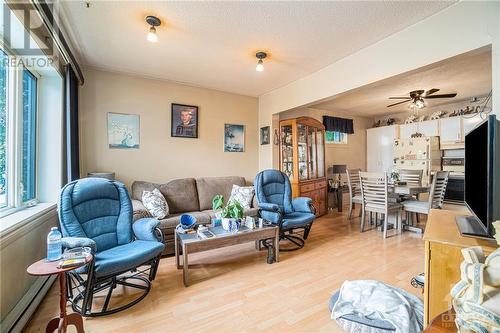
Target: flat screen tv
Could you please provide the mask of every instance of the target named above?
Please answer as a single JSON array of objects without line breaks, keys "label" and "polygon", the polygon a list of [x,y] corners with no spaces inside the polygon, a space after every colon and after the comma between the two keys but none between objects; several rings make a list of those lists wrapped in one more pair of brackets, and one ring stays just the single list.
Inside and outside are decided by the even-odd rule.
[{"label": "flat screen tv", "polygon": [[500,121],[497,121],[495,115],[490,115],[465,136],[465,181],[464,185],[465,195],[465,202],[473,216],[463,216],[457,217],[457,223],[463,236],[486,237],[493,237],[495,232],[492,223],[500,217]]}]

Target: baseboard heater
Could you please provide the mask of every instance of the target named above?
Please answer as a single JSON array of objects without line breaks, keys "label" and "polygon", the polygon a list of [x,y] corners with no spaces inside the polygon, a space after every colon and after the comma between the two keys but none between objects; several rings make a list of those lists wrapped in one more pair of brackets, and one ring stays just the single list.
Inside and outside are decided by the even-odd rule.
[{"label": "baseboard heater", "polygon": [[4,320],[0,324],[1,332],[16,333],[21,332],[42,301],[57,277],[55,276],[51,276],[49,277],[39,277],[12,310],[7,315]]}]

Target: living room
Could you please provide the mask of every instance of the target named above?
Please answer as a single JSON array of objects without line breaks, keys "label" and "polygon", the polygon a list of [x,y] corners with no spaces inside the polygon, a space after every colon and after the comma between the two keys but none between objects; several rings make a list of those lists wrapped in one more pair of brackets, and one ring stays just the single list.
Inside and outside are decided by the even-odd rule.
[{"label": "living room", "polygon": [[[497,189],[495,115],[500,104],[500,4],[496,2],[435,1],[425,2],[248,2],[92,1],[3,2],[0,126],[0,272],[2,332],[75,331],[79,332],[238,331],[430,332],[500,330],[498,307],[500,300],[495,220],[499,220]],[[426,140],[426,154],[436,154],[422,169],[417,185],[402,172],[422,154],[397,149]],[[468,291],[479,287],[461,262],[482,267],[484,298],[467,298]],[[406,302],[397,302],[397,310],[378,311],[396,296]],[[480,153],[479,146],[491,147],[488,153]],[[407,305],[403,317],[394,313]],[[472,139],[489,141],[481,146]]]}]

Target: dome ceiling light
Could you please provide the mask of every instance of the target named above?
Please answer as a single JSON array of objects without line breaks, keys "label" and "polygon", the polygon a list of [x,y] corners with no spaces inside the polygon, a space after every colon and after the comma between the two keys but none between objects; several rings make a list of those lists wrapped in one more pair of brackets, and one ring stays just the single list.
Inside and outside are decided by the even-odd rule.
[{"label": "dome ceiling light", "polygon": [[158,40],[157,32],[156,31],[156,27],[160,26],[162,21],[158,18],[154,16],[147,16],[145,20],[150,26],[150,27],[149,31],[147,35],[147,39],[149,42],[156,43]]}]

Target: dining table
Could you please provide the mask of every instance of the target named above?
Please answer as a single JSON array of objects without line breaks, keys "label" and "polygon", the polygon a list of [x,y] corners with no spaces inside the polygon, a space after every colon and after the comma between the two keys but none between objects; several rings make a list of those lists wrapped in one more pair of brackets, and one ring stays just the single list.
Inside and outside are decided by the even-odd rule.
[{"label": "dining table", "polygon": [[[421,185],[413,184],[388,184],[388,188],[389,194],[393,194],[397,195],[398,202],[404,201],[408,196],[418,196],[419,194],[430,193],[430,186]],[[403,230],[421,234],[423,233],[423,229],[417,226],[409,224],[407,220],[403,220]]]}]

